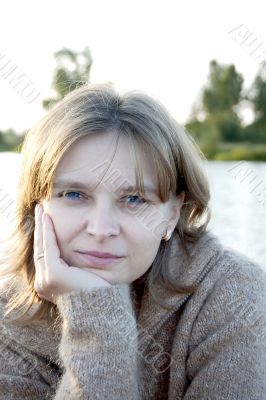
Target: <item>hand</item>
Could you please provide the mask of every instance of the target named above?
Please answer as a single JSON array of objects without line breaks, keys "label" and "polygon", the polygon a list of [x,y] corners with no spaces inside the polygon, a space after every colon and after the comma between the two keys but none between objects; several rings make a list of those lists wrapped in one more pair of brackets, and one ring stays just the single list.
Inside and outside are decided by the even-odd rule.
[{"label": "hand", "polygon": [[39,297],[54,303],[56,303],[56,296],[65,293],[83,288],[90,289],[97,287],[112,286],[109,282],[87,270],[68,265],[60,256],[60,252],[57,243],[53,223],[49,215],[43,213],[43,207],[41,204],[36,204],[35,210],[34,252],[35,276],[34,287]]}]

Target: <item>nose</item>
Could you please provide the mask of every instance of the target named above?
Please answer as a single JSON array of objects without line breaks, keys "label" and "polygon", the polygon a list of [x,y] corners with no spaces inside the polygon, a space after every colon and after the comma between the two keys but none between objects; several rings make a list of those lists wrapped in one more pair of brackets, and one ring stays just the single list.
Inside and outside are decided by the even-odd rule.
[{"label": "nose", "polygon": [[105,204],[103,204],[96,207],[87,214],[86,228],[86,232],[90,235],[94,236],[94,239],[98,241],[102,241],[110,237],[119,235],[120,229],[119,223],[116,219],[114,214],[114,210],[113,210]]}]

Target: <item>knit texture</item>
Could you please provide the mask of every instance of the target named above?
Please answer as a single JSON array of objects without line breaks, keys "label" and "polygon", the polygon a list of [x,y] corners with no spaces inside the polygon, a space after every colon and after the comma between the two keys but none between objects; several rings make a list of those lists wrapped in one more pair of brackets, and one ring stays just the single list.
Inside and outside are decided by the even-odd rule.
[{"label": "knit texture", "polygon": [[171,307],[170,311],[163,308],[153,300],[145,285],[141,296],[136,296],[132,285],[122,284],[88,290],[84,289],[59,296],[57,302],[60,323],[52,325],[45,320],[23,327],[2,317],[6,300],[3,288],[0,298],[0,399],[12,399],[97,400],[266,400],[266,274],[259,265],[232,249],[223,247],[216,236],[208,231],[197,243],[189,246],[191,257],[189,264],[181,250],[179,240],[174,238],[170,249],[169,271],[180,285],[188,286],[197,284],[198,288],[194,294],[174,295],[157,283],[156,288],[157,297]]}]

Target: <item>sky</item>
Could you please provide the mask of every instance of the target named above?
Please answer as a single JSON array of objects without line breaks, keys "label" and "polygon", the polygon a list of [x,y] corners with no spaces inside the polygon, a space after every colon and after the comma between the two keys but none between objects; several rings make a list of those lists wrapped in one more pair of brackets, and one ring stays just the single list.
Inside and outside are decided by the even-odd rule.
[{"label": "sky", "polygon": [[[256,0],[244,3],[240,0],[228,1],[201,0],[203,1],[137,0],[97,0],[53,1],[9,0],[1,3],[0,30],[0,131],[12,128],[20,132],[33,126],[46,112],[42,107],[42,100],[52,94],[51,87],[53,71],[56,65],[53,54],[64,46],[80,52],[87,45],[92,53],[93,63],[90,79],[91,83],[112,81],[117,89],[123,91],[135,89],[146,92],[161,101],[181,124],[185,123],[193,106],[200,97],[201,90],[207,80],[210,60],[215,59],[222,64],[234,64],[244,78],[246,89],[250,86],[258,71],[260,63],[266,60],[266,41],[265,2]],[[11,85],[5,75],[4,61],[8,60],[22,75],[30,85],[23,95]],[[247,122],[250,117],[250,111],[246,109],[243,116]],[[37,95],[30,100],[30,95],[26,96],[31,90]]]}]

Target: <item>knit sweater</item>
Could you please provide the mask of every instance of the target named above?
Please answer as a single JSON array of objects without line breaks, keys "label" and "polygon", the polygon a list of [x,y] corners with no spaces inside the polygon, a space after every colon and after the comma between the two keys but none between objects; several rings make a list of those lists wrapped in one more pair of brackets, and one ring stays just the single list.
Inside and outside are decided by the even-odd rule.
[{"label": "knit sweater", "polygon": [[[28,326],[21,326],[4,318],[1,310],[0,341],[0,399],[39,400],[48,399],[61,400],[96,399],[107,400],[266,400],[266,275],[259,265],[233,249],[224,247],[214,234],[207,231],[196,244],[189,244],[191,259],[188,265],[180,246],[179,240],[175,238],[172,242],[170,251],[169,270],[180,285],[187,286],[197,284],[199,288],[192,294],[174,294],[157,283],[156,292],[159,298],[172,307],[167,310],[154,301],[145,285],[139,302],[133,301],[132,285],[120,284],[89,290],[83,289],[58,296],[57,305],[61,323],[51,325],[44,319]],[[1,306],[2,312],[6,299],[2,289]]]}]

